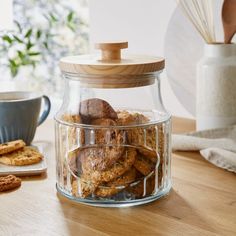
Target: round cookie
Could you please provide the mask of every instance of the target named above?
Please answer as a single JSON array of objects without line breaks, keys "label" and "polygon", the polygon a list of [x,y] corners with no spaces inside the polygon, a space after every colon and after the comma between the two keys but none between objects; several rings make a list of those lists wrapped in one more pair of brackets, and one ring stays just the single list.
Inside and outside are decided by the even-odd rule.
[{"label": "round cookie", "polygon": [[109,182],[124,174],[125,172],[129,170],[134,163],[136,155],[136,150],[133,148],[127,148],[117,162],[112,165],[111,167],[104,171],[91,171],[83,174],[83,178],[86,180],[96,184],[98,183],[98,185],[103,182]]},{"label": "round cookie", "polygon": [[132,168],[129,170],[123,175],[112,181],[107,183],[103,186],[98,186],[98,187],[95,192],[95,195],[101,197],[109,197],[116,194],[121,191],[131,183],[135,180],[136,176],[136,172],[135,168]]},{"label": "round cookie", "polygon": [[0,144],[0,155],[6,154],[20,149],[24,147],[26,145],[24,141],[22,140],[14,140],[16,141],[12,141]]},{"label": "round cookie", "polygon": [[21,185],[21,179],[13,175],[7,175],[9,176],[1,177],[0,178],[0,192],[6,191],[17,188],[18,187]]},{"label": "round cookie", "polygon": [[100,172],[105,170],[112,166],[121,157],[124,150],[124,148],[118,148],[110,146],[106,146],[102,147],[95,147],[79,148],[69,153],[68,158],[68,162],[70,169],[74,174],[79,176],[83,173],[85,174],[89,174],[94,171],[98,171]]},{"label": "round cookie", "polygon": [[107,169],[117,162],[116,161],[120,158],[122,154],[124,149],[118,147],[118,148],[110,146],[104,146],[106,147],[92,148],[88,148],[83,150],[80,157],[81,158],[82,168],[83,173],[87,173],[93,171],[103,171]]},{"label": "round cookie", "polygon": [[31,147],[25,146],[27,147],[25,147],[21,149],[1,156],[0,159],[0,163],[8,165],[20,166],[29,165],[37,163],[41,161],[43,157],[38,151]]},{"label": "round cookie", "polygon": [[95,98],[86,100],[80,102],[79,109],[79,114],[81,115],[83,122],[83,123],[88,124],[92,121],[91,120],[103,118],[117,119],[117,115],[115,111],[109,103],[101,99]]},{"label": "round cookie", "polygon": [[128,170],[130,169],[133,164],[134,164],[137,152],[136,151],[134,148],[127,148],[124,152],[122,156],[110,169],[105,171],[101,173],[101,181],[106,182],[108,182],[122,175]]}]

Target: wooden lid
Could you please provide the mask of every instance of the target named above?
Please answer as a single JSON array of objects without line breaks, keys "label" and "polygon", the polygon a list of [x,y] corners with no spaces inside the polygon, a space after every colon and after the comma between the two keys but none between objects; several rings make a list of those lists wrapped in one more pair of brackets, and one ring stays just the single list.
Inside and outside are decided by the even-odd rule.
[{"label": "wooden lid", "polygon": [[60,68],[62,72],[75,74],[88,75],[101,75],[105,76],[130,75],[139,75],[156,72],[164,69],[165,62],[163,58],[149,56],[137,55],[123,55],[121,58],[121,49],[124,49],[128,47],[128,42],[124,41],[117,41],[113,42],[97,43],[94,47],[101,50],[101,56],[97,55],[91,55],[73,56],[65,57],[60,60]]}]

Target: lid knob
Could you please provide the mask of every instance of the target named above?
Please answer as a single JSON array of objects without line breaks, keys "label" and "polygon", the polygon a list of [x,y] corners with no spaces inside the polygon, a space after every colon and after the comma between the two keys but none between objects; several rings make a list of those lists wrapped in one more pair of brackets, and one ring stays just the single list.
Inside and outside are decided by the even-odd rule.
[{"label": "lid knob", "polygon": [[128,42],[126,41],[114,41],[110,42],[96,43],[95,46],[96,49],[100,49],[102,52],[102,61],[106,61],[121,60],[121,49],[129,48],[128,47]]}]

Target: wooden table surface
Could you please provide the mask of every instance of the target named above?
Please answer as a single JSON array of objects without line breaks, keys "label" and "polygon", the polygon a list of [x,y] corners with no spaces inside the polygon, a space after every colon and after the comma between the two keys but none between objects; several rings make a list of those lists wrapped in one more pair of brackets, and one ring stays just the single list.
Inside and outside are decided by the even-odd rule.
[{"label": "wooden table surface", "polygon": [[[18,190],[0,194],[0,236],[17,235],[17,236],[40,235],[121,235],[189,235],[236,235],[236,175],[218,168],[205,161],[198,153],[180,152],[172,154],[172,173],[173,187],[169,195],[157,201],[146,205],[135,207],[116,209],[98,208],[71,202],[57,194],[55,186],[55,161],[53,120],[48,120],[43,125],[38,128],[35,143],[41,144],[45,145],[48,161],[48,170],[47,175],[36,177],[27,177],[23,178],[22,186]],[[181,132],[194,130],[194,121],[178,118],[174,118],[174,132]]]}]

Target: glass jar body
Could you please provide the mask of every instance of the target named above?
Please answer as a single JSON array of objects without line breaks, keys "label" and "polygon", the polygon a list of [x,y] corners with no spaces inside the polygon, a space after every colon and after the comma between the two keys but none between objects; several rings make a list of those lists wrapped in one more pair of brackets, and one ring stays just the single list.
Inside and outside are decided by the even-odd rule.
[{"label": "glass jar body", "polygon": [[157,73],[149,76],[150,82],[145,86],[121,85],[116,87],[104,85],[100,79],[96,77],[96,83],[92,82],[92,85],[77,77],[65,75],[66,81],[64,100],[62,107],[55,117],[56,144],[57,172],[57,188],[60,193],[71,199],[88,204],[99,206],[110,206],[115,207],[137,205],[152,201],[168,193],[171,187],[171,180],[170,159],[171,149],[170,145],[171,123],[170,116],[163,106],[160,91],[160,82]]}]

